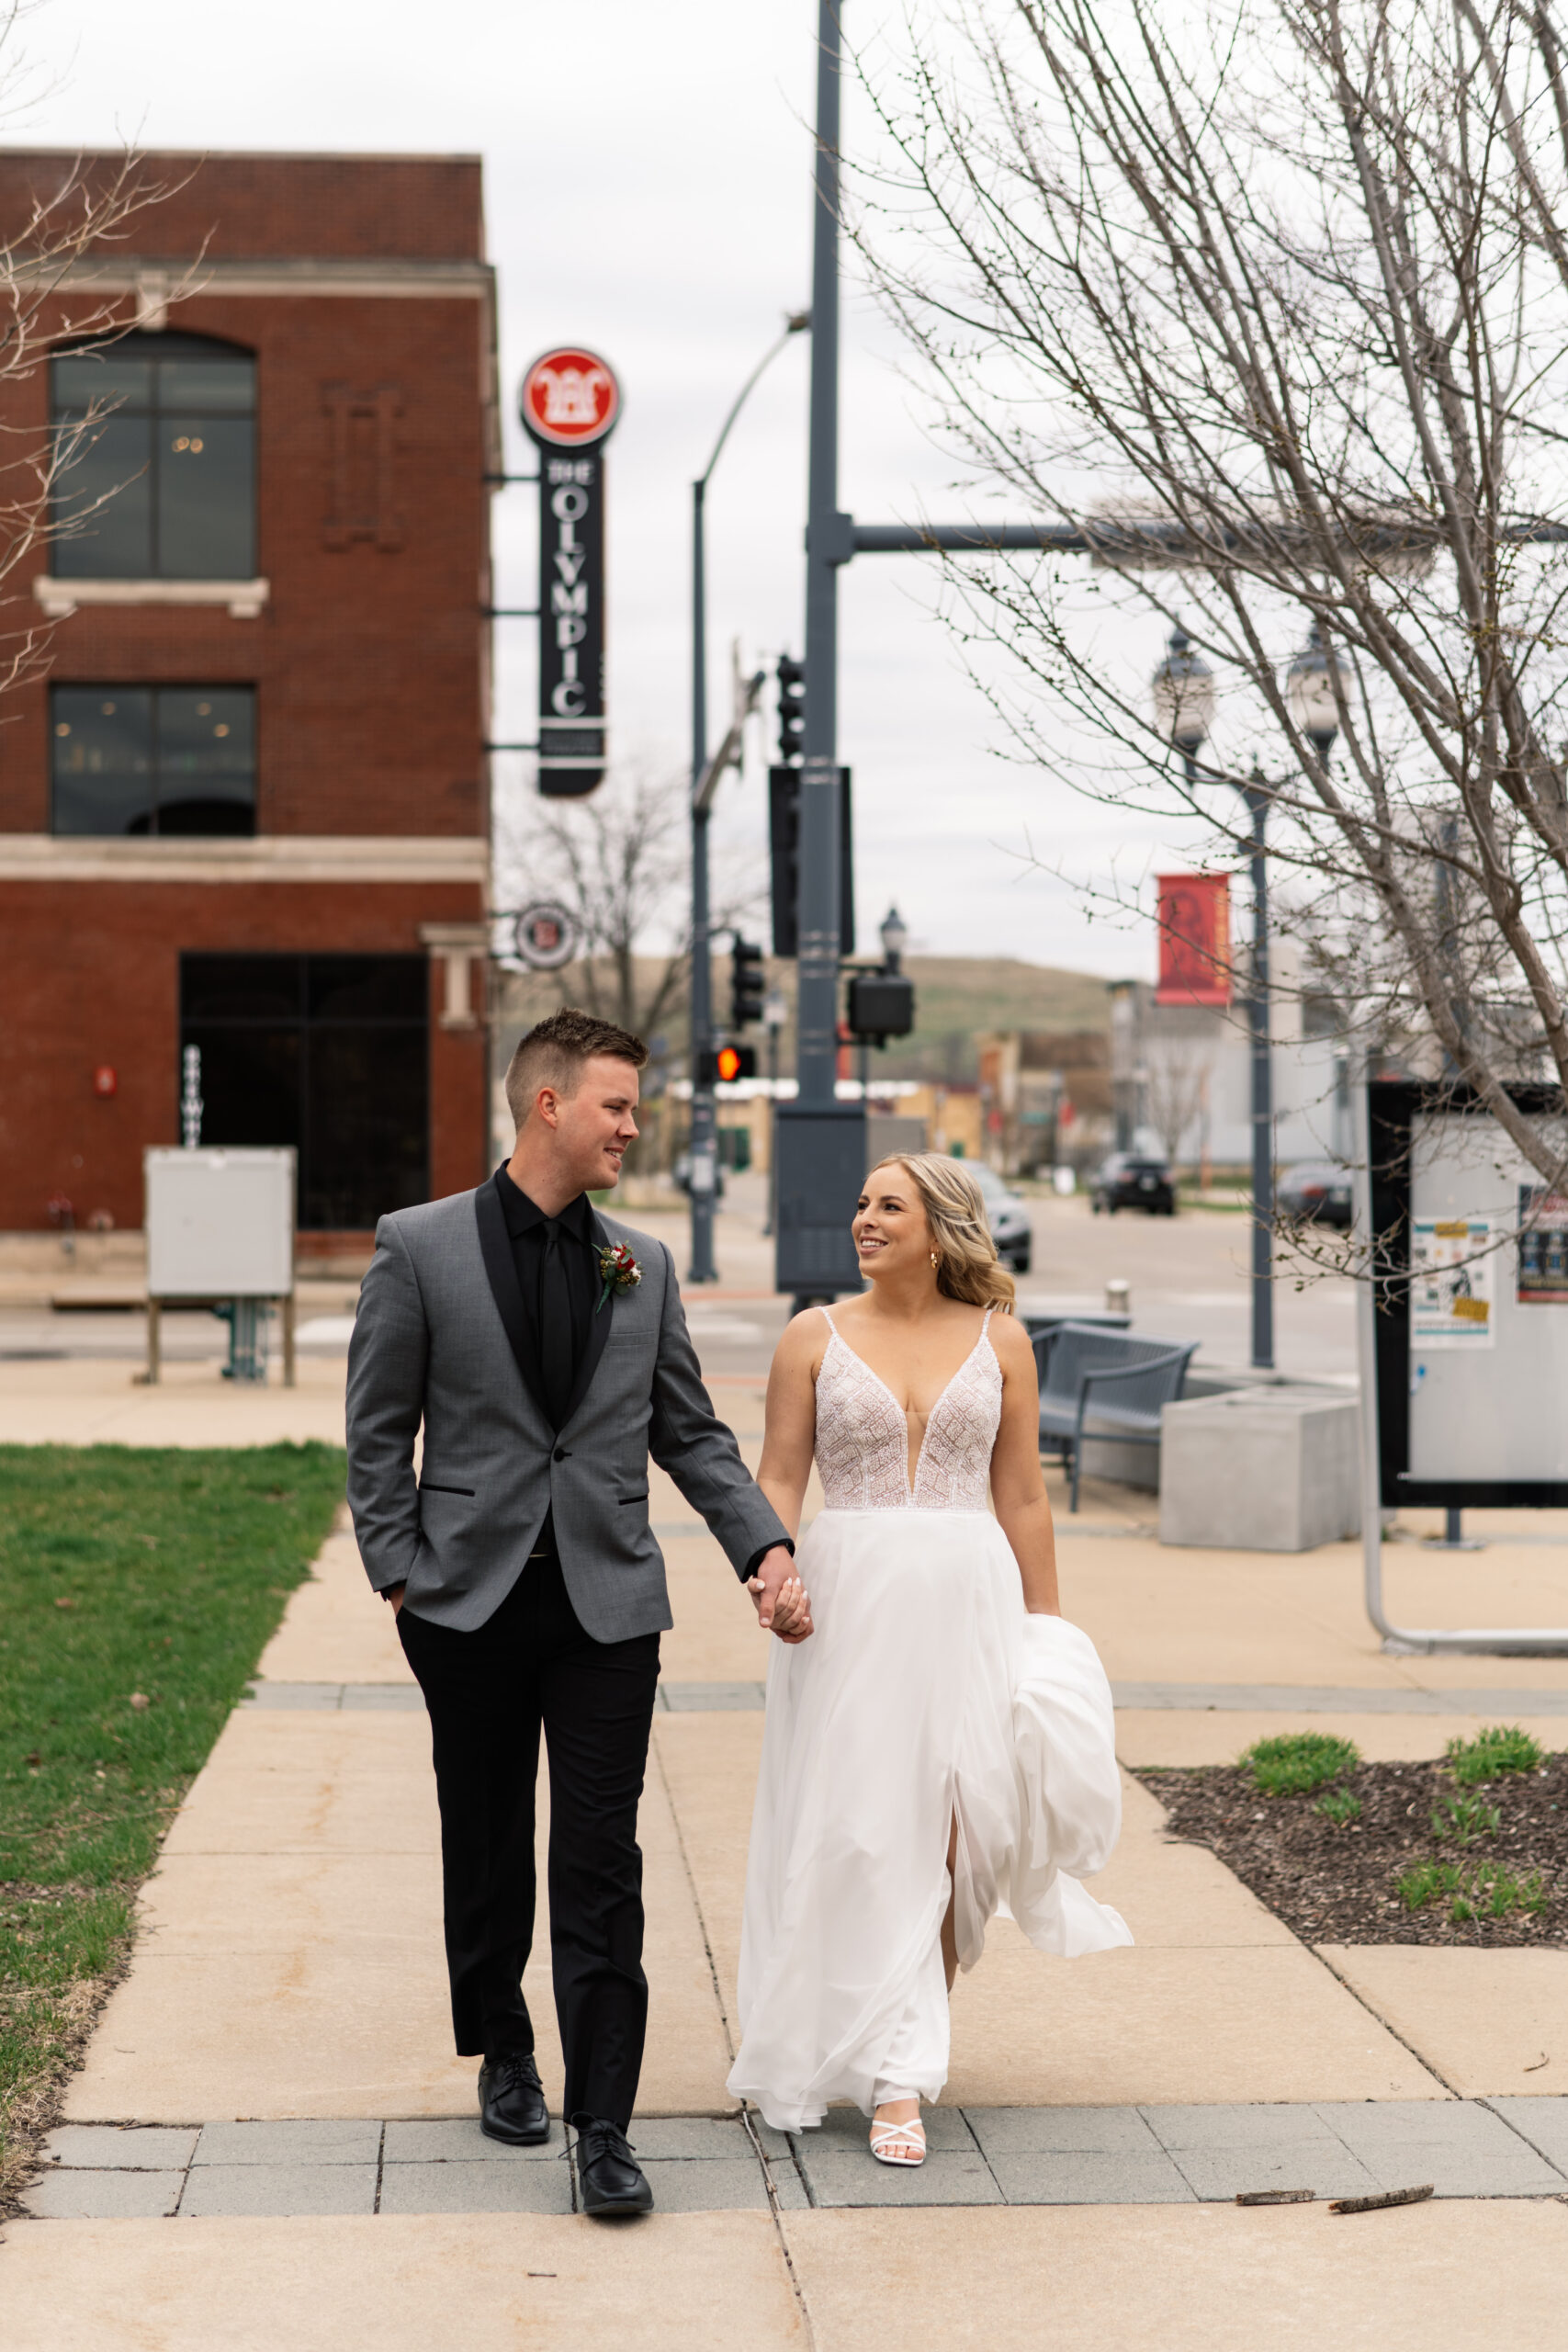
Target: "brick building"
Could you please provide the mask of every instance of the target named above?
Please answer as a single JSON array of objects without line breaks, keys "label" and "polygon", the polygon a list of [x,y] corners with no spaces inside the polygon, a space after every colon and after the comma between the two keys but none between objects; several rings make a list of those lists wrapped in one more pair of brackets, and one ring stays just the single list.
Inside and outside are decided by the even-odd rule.
[{"label": "brick building", "polygon": [[[488,486],[499,467],[493,276],[484,258],[480,164],[471,158],[222,155],[146,159],[152,178],[186,184],[134,218],[129,237],[93,251],[54,299],[62,322],[88,293],[112,299],[128,333],[90,345],[66,342],[12,391],[3,424],[35,442],[98,407],[56,503],[68,530],[15,576],[4,628],[50,622],[46,669],[0,702],[0,1231],[38,1229],[64,1195],[78,1224],[141,1225],[143,1146],[178,1143],[182,1052],[200,1048],[204,1143],[296,1144],[301,1256],[353,1246],[381,1211],[479,1182],[488,1156],[483,967],[488,872]],[[74,157],[0,153],[0,223],[8,241]]]}]

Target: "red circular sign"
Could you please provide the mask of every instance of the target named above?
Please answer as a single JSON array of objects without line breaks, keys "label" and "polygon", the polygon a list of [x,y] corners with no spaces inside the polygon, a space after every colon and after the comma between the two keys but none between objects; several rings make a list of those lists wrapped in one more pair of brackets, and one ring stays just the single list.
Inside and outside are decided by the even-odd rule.
[{"label": "red circular sign", "polygon": [[536,439],[551,446],[566,447],[590,446],[605,438],[617,420],[620,404],[619,384],[606,362],[589,351],[557,347],[539,356],[526,373],[519,395],[520,418],[526,431]]}]

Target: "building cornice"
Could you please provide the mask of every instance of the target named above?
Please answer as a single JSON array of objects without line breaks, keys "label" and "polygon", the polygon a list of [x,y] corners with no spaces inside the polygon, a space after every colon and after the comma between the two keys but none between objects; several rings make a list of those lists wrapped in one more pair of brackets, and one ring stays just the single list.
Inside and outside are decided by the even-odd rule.
[{"label": "building cornice", "polygon": [[244,581],[149,579],[66,579],[45,574],[33,578],[32,595],[49,619],[67,618],[81,606],[223,606],[233,618],[257,618],[270,600],[270,582],[265,576]]},{"label": "building cornice", "polygon": [[221,884],[460,884],[489,889],[490,845],[483,836],[340,836],[268,835],[242,839],[63,837],[46,834],[0,832],[0,882],[134,883],[141,887]]},{"label": "building cornice", "polygon": [[157,298],[175,303],[205,296],[328,296],[357,298],[493,300],[495,273],[492,265],[477,260],[357,259],[336,257],[254,257],[197,261],[191,258],[117,254],[112,259],[90,254],[64,268],[42,263],[32,272],[23,258],[17,265],[18,277],[35,277],[60,289],[105,295],[136,294],[143,313],[157,308]]}]

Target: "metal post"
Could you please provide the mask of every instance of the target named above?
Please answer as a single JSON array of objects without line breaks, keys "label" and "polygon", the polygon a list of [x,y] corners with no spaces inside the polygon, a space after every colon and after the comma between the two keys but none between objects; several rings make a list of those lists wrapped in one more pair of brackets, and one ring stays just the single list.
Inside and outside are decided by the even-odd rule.
[{"label": "metal post", "polygon": [[1250,870],[1254,907],[1253,970],[1249,1014],[1251,1037],[1252,1184],[1252,1367],[1271,1370],[1274,1361],[1271,1247],[1274,1207],[1272,1102],[1269,1025],[1265,830],[1270,795],[1257,774],[1244,789],[1252,826]]},{"label": "metal post", "polygon": [[[787,316],[784,330],[747,378],[725,418],[705,471],[693,484],[692,920],[691,1033],[692,1085],[691,1182],[691,1269],[687,1279],[700,1283],[717,1279],[713,1252],[713,1226],[716,1181],[716,1125],[714,1090],[700,1077],[704,1059],[716,1044],[712,1009],[709,873],[709,811],[716,777],[707,777],[705,635],[705,491],[731,430],[755,386],[792,336],[810,327],[810,312],[795,312]],[[716,758],[722,765],[737,744],[735,729],[752,707],[762,680],[758,674]]]},{"label": "metal post", "polygon": [[691,1128],[689,1150],[691,1234],[691,1261],[687,1280],[703,1283],[716,1279],[713,1240],[716,1156],[715,1096],[703,1076],[703,1057],[712,1050],[711,961],[709,933],[709,809],[698,793],[706,762],[705,477],[693,483],[692,870],[691,1001]]},{"label": "metal post", "polygon": [[835,1102],[840,894],[840,831],[836,715],[837,567],[852,552],[852,536],[838,512],[839,233],[840,72],[839,0],[819,0],[818,21],[812,311],[805,664],[806,681],[799,830],[797,1060],[799,1104],[822,1107]]}]

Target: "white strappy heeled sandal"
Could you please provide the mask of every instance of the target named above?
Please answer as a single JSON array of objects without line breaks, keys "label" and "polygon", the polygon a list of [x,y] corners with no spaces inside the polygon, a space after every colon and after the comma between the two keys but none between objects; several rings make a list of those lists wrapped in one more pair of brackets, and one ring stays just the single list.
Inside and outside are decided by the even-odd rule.
[{"label": "white strappy heeled sandal", "polygon": [[[923,2163],[926,2152],[924,2125],[918,2117],[900,2122],[872,2123],[870,2132],[870,2148],[874,2160],[890,2166],[914,2167]],[[887,2153],[890,2143],[895,2146],[901,2144],[918,2149],[918,2154]]]}]

